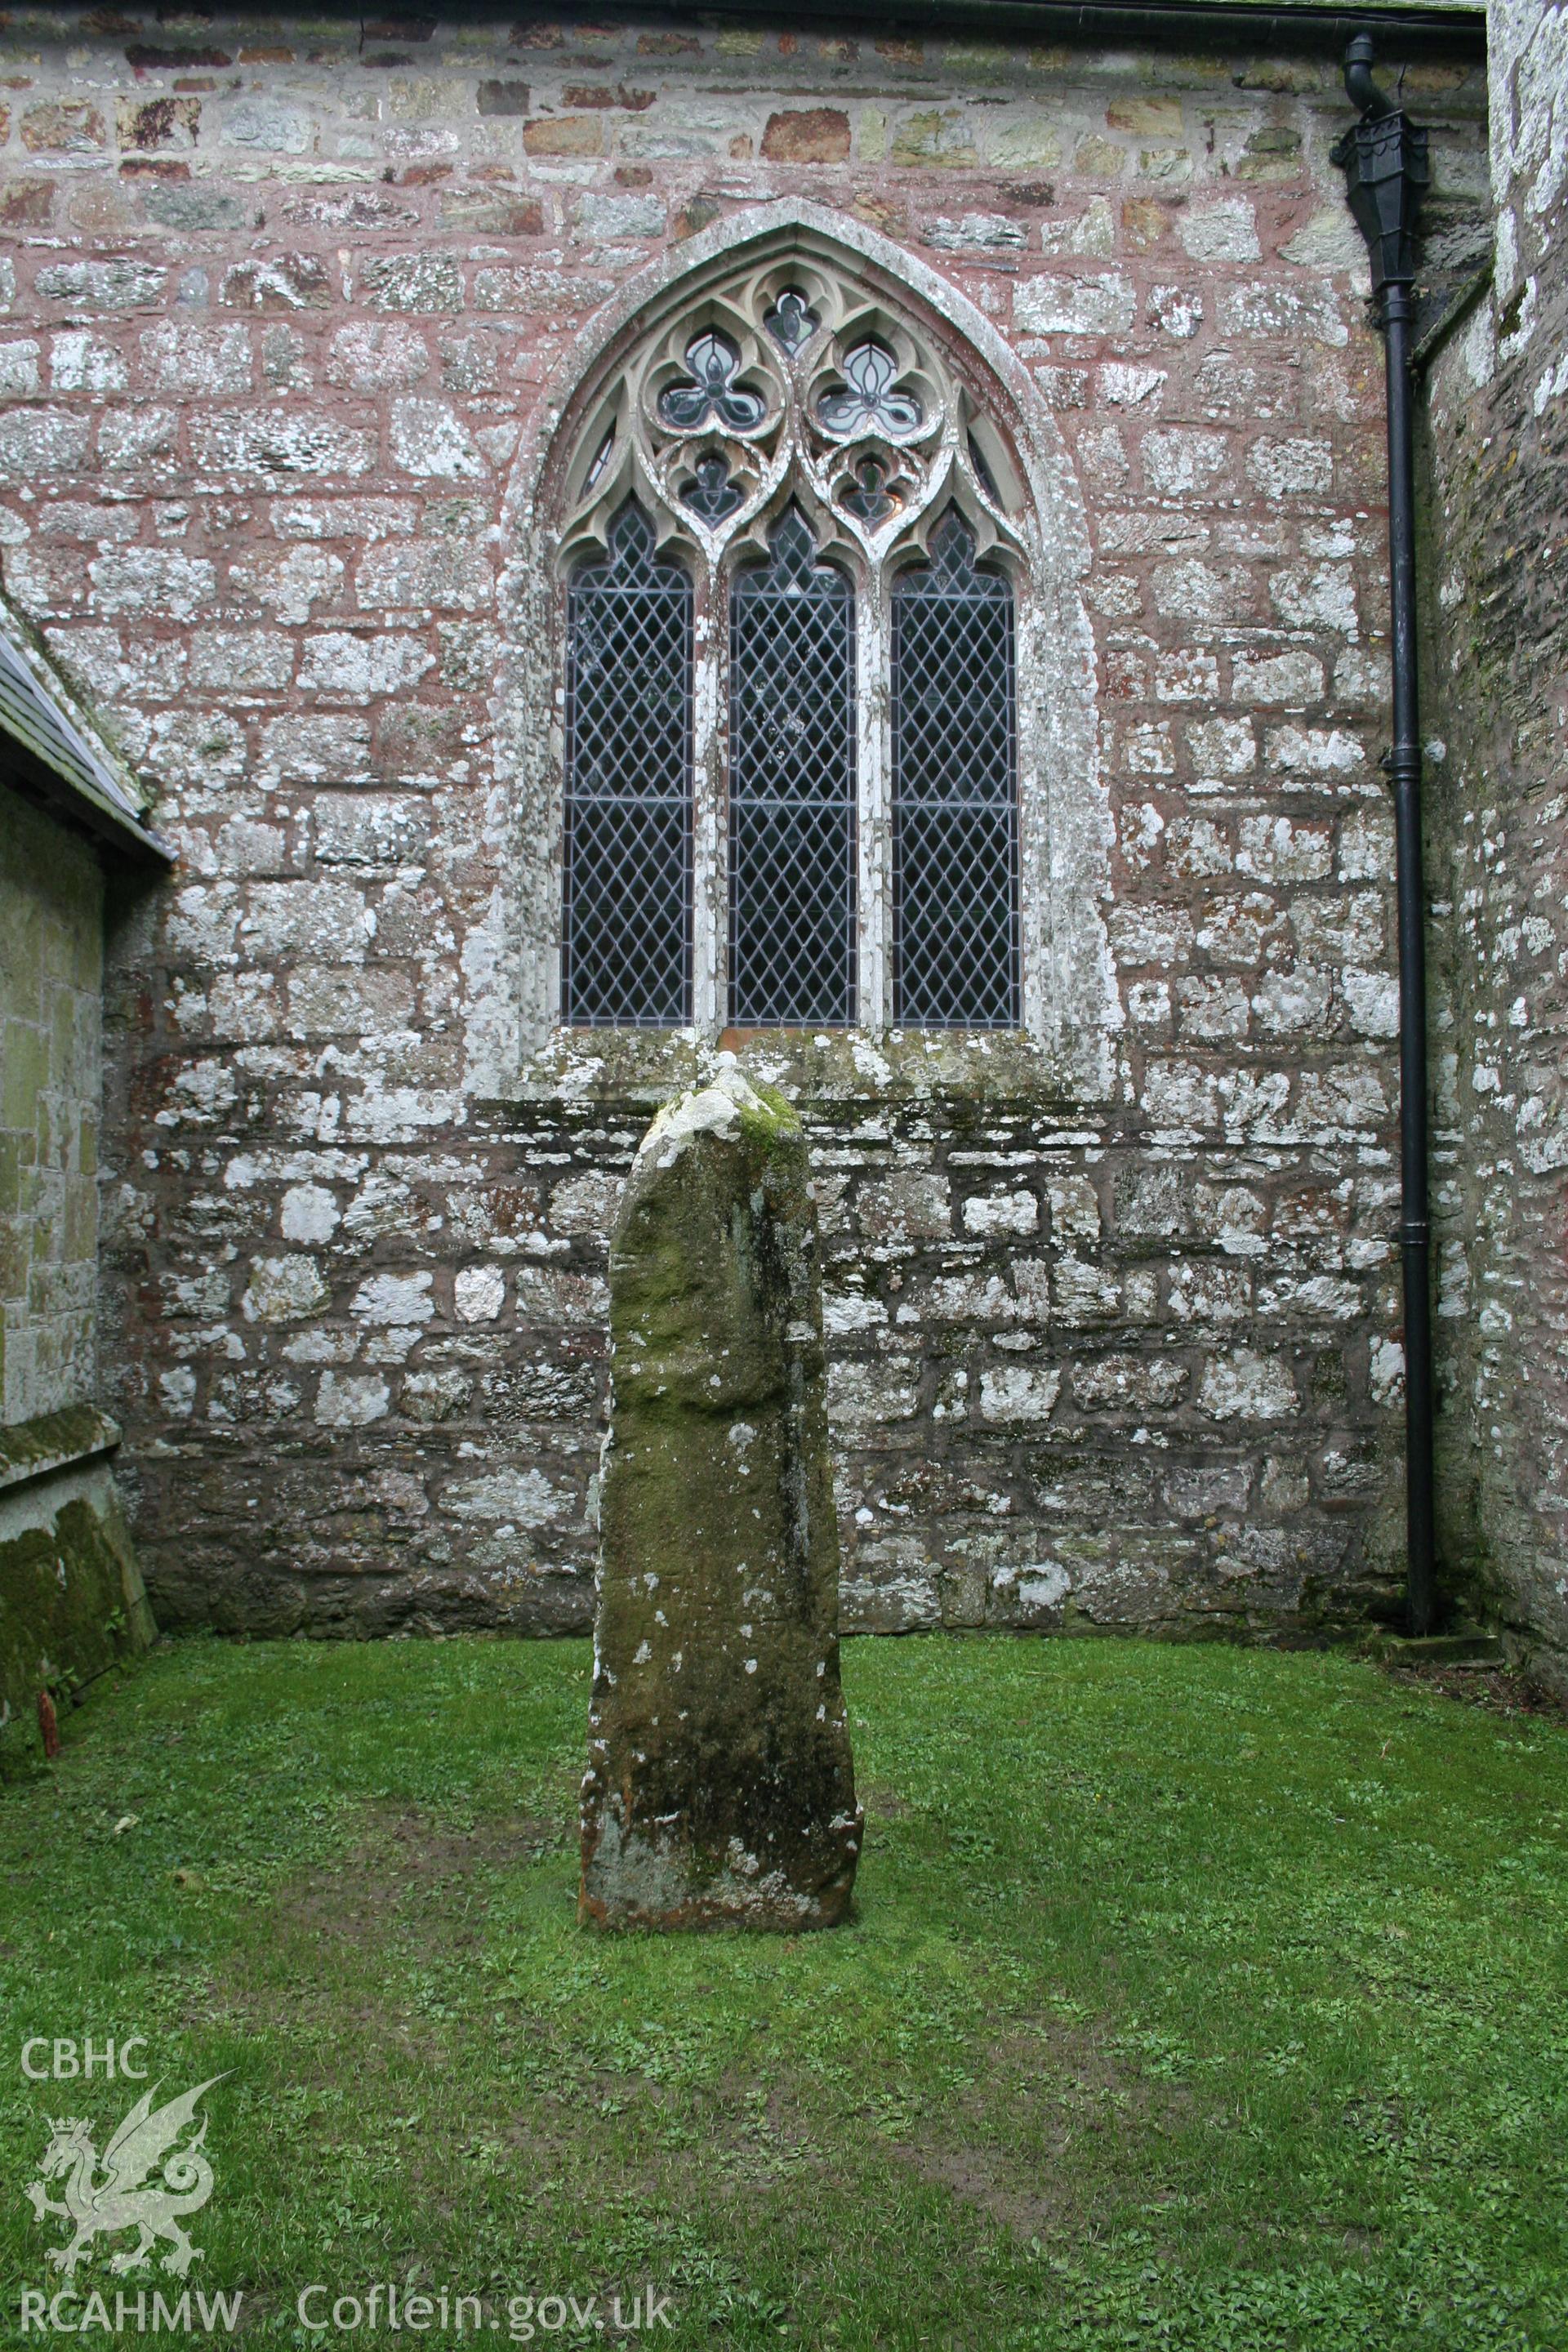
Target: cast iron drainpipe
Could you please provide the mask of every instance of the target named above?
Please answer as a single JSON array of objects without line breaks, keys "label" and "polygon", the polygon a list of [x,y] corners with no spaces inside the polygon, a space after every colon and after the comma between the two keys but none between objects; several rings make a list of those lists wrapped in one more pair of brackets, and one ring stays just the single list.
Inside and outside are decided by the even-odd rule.
[{"label": "cast iron drainpipe", "polygon": [[1348,41],[1344,86],[1363,115],[1331,152],[1345,172],[1350,205],[1369,248],[1375,319],[1385,339],[1394,741],[1385,760],[1395,807],[1400,1015],[1401,1235],[1405,1352],[1407,1581],[1408,1631],[1418,1638],[1433,1632],[1436,1611],[1425,914],[1421,806],[1422,758],[1418,714],[1411,339],[1414,309],[1415,234],[1421,196],[1428,180],[1427,137],[1372,81],[1373,37],[1359,32]]}]

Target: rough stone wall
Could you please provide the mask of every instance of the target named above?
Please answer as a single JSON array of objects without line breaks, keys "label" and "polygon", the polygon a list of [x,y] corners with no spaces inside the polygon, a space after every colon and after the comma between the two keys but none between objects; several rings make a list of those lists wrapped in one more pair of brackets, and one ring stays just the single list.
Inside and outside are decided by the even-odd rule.
[{"label": "rough stone wall", "polygon": [[63,1700],[128,1647],[144,1647],[153,1630],[109,1462],[121,1433],[96,1407],[98,1386],[98,1267],[104,877],[94,848],[0,782],[0,1728],[30,1717],[40,1688]]},{"label": "rough stone wall", "polygon": [[16,1424],[92,1399],[96,1384],[97,1198],[100,1084],[100,1005],[103,885],[93,850],[0,783],[0,1424]]},{"label": "rough stone wall", "polygon": [[1489,12],[1492,71],[1491,161],[1499,215],[1491,292],[1456,330],[1432,370],[1430,408],[1431,729],[1445,749],[1432,789],[1435,975],[1445,992],[1447,1163],[1441,1202],[1445,1247],[1439,1328],[1447,1396],[1442,1435],[1447,1570],[1568,1681],[1568,1370],[1564,1198],[1568,1120],[1563,1046],[1568,968],[1568,803],[1563,746],[1568,737],[1568,9],[1510,2]]},{"label": "rough stone wall", "polygon": [[[1378,1517],[1396,1473],[1389,818],[1373,762],[1385,735],[1380,350],[1360,318],[1361,257],[1326,150],[1346,117],[1334,59],[837,39],[743,24],[139,22],[40,15],[0,39],[8,107],[0,215],[11,236],[0,524],[7,584],[153,781],[184,869],[121,940],[115,979],[109,1309],[140,1498],[139,1536],[161,1617],[363,1632],[479,1621],[543,1630],[588,1622],[607,1216],[648,1106],[589,1066],[554,1099],[482,1101],[465,1084],[462,1026],[505,844],[490,835],[499,517],[518,433],[572,331],[650,258],[753,201],[800,194],[877,229],[942,272],[1005,332],[1054,408],[1087,508],[1114,898],[1104,910],[1118,986],[1110,1093],[1077,1102],[1035,1096],[1003,1050],[984,1087],[847,1053],[805,1089],[824,1200],[850,1622],[1320,1629],[1389,1605],[1392,1561]],[[1436,128],[1438,217],[1460,244],[1481,192],[1479,68],[1458,54],[1412,65],[1405,88]]]}]

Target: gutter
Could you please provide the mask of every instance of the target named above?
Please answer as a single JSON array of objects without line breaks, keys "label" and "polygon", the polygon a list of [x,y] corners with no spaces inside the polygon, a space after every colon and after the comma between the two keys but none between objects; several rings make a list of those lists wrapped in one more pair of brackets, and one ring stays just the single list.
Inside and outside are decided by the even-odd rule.
[{"label": "gutter", "polygon": [[[1385,37],[1402,58],[1434,50],[1486,53],[1486,7],[1468,0],[1373,0],[1369,5],[1332,5],[1330,0],[1278,0],[1272,6],[1251,0],[651,0],[646,7],[628,0],[611,0],[610,6],[591,10],[595,21],[668,19],[713,24],[749,16],[774,26],[799,20],[830,23],[842,35],[875,27],[906,39],[956,31],[1000,38],[1099,39],[1110,46],[1131,40],[1212,49],[1221,37],[1250,54],[1263,48],[1342,50],[1348,38],[1369,28]],[[431,14],[464,18],[517,17],[513,0],[469,0],[465,7],[437,6]],[[310,14],[363,18],[363,10],[350,0],[323,0]],[[569,26],[575,12],[568,6],[563,14]]]},{"label": "gutter", "polygon": [[1462,47],[1485,55],[1485,8],[1390,5],[1348,10],[1307,1],[1269,9],[1247,0],[1094,0],[1094,5],[1066,5],[1064,0],[934,0],[934,5],[911,9],[908,0],[853,0],[848,9],[829,0],[792,0],[783,12],[777,0],[724,0],[721,6],[676,11],[711,19],[750,16],[777,22],[781,16],[831,20],[842,31],[865,24],[885,26],[905,37],[952,29],[1001,37],[1098,38],[1112,45],[1131,39],[1213,48],[1222,37],[1252,55],[1262,49],[1340,49],[1349,37],[1370,27],[1384,36],[1401,57]]}]

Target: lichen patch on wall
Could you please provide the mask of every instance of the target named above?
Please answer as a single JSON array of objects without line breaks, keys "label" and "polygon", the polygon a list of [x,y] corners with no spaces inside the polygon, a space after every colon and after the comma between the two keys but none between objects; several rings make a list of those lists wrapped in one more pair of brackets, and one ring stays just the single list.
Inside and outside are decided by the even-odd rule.
[{"label": "lichen patch on wall", "polygon": [[[699,1075],[722,1041],[541,1028],[537,943],[552,928],[560,846],[547,818],[557,653],[520,485],[571,395],[573,356],[630,326],[641,296],[763,220],[831,221],[841,249],[892,271],[1016,384],[1055,468],[1040,504],[1069,591],[1039,781],[1042,845],[1026,918],[1052,892],[1033,1040],[863,1034],[728,1040],[802,1105],[827,1239],[831,1406],[853,1621],[1315,1632],[1393,1609],[1398,1422],[1390,823],[1376,761],[1386,731],[1381,362],[1328,148],[1346,117],[1333,58],[910,39],[858,40],[745,20],[414,24],[395,41],[330,23],[215,16],[194,36],[44,11],[0,38],[5,74],[0,531],[5,585],[154,787],[181,870],[115,939],[104,1203],[110,1367],[153,1599],[163,1618],[270,1631],[587,1622],[605,1340],[605,1237],[619,1182],[655,1101]],[[1480,68],[1459,48],[1412,63],[1405,90],[1435,130],[1435,215],[1462,259],[1484,218]]]}]

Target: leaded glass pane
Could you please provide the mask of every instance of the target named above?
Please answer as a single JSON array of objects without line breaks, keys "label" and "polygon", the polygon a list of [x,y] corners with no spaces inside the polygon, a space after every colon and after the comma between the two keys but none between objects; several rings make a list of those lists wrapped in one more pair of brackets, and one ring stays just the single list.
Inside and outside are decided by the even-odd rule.
[{"label": "leaded glass pane", "polygon": [[692,430],[703,424],[711,413],[725,428],[738,432],[752,431],[765,415],[765,404],[757,394],[738,388],[733,380],[740,370],[741,354],[726,337],[708,330],[689,341],[685,356],[693,376],[689,382],[672,385],[660,395],[659,413],[664,421],[680,430]]},{"label": "leaded glass pane", "polygon": [[608,560],[575,572],[569,588],[563,1005],[568,1024],[680,1025],[691,1018],[693,591],[689,577],[679,566],[656,561],[654,527],[640,508],[628,502],[610,526]]},{"label": "leaded glass pane", "polygon": [[680,500],[706,522],[713,523],[724,520],[743,503],[745,491],[731,479],[729,462],[722,453],[710,453],[699,460],[691,476],[678,485]]},{"label": "leaded glass pane", "polygon": [[1006,580],[975,567],[973,540],[956,514],[950,514],[934,537],[930,565],[902,573],[895,583],[892,604],[894,1020],[910,1025],[1016,1026],[1019,1016],[1018,877],[1014,601]]},{"label": "leaded glass pane", "polygon": [[853,1023],[856,1010],[856,810],[854,597],[844,572],[819,562],[805,517],[792,508],[771,536],[769,562],[737,574],[731,598],[730,803],[731,907],[731,1020],[740,1026]]},{"label": "leaded glass pane", "polygon": [[817,403],[817,416],[826,432],[846,437],[868,429],[878,429],[894,437],[918,430],[923,421],[923,408],[917,395],[894,390],[900,370],[894,354],[874,340],[868,340],[848,353],[844,361],[844,385],[822,393]]},{"label": "leaded glass pane", "polygon": [[800,289],[792,288],[782,292],[775,304],[764,313],[763,324],[782,349],[792,354],[803,348],[810,339],[819,322],[805,296]]}]

